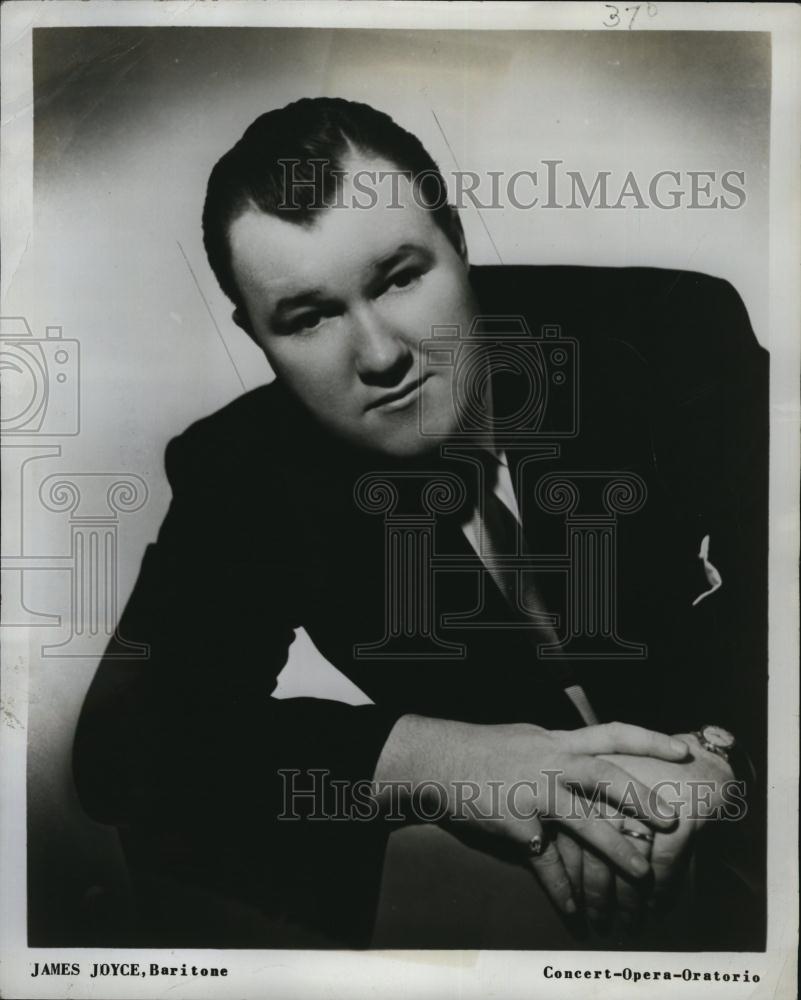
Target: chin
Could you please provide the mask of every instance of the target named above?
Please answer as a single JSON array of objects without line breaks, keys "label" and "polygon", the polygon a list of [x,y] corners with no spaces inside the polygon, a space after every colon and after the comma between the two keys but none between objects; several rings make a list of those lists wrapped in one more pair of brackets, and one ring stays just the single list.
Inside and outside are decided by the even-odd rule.
[{"label": "chin", "polygon": [[393,458],[417,458],[436,452],[441,444],[440,440],[416,435],[407,437],[401,436],[395,439],[373,443],[370,447],[372,451]]},{"label": "chin", "polygon": [[398,416],[402,419],[386,419],[369,427],[353,428],[351,433],[345,435],[357,446],[374,454],[397,459],[413,459],[437,452],[441,444],[450,439],[453,433],[449,421],[438,421],[435,426],[427,428],[426,433],[422,433],[417,412],[408,412]]},{"label": "chin", "polygon": [[351,441],[359,447],[377,456],[383,455],[390,459],[413,459],[437,452],[441,444],[448,439],[448,435],[422,435],[415,421],[413,426],[394,429],[393,433],[359,435],[351,437]]}]

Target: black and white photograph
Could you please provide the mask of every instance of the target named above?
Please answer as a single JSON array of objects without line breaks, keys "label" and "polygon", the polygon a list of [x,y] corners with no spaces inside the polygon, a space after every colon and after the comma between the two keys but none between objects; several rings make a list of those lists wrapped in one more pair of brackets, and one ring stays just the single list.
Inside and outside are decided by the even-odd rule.
[{"label": "black and white photograph", "polygon": [[2,995],[21,997],[329,997],[796,996],[797,917],[799,340],[801,237],[801,14],[782,4],[275,3],[240,0],[22,3],[2,6],[2,730]]}]

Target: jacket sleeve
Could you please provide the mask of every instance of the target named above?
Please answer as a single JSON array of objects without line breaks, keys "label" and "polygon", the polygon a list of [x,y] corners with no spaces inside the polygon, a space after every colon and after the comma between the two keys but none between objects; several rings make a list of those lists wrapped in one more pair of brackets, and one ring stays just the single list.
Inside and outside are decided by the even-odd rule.
[{"label": "jacket sleeve", "polygon": [[[268,820],[283,810],[284,770],[326,769],[332,778],[351,782],[372,777],[378,756],[399,713],[311,698],[276,700],[270,696],[298,625],[286,573],[292,550],[284,542],[280,519],[268,490],[251,504],[236,487],[234,463],[210,459],[208,441],[191,429],[168,445],[165,465],[174,496],[156,542],[147,548],[137,582],[119,623],[118,634],[126,640],[146,644],[150,651],[146,659],[119,658],[120,643],[112,641],[87,695],[76,734],[73,759],[77,792],[87,813],[97,821],[119,825],[183,825],[201,818],[212,802],[217,810],[249,811]],[[261,561],[253,557],[253,530],[267,532],[276,542]]]}]

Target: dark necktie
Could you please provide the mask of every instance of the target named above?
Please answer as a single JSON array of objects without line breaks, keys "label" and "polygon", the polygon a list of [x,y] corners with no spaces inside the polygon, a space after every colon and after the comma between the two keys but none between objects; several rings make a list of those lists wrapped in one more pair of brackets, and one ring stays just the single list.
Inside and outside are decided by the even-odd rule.
[{"label": "dark necktie", "polygon": [[[482,464],[483,478],[480,507],[477,513],[477,536],[480,556],[492,578],[516,616],[531,623],[532,627],[528,632],[534,649],[543,645],[558,646],[558,637],[548,617],[544,603],[531,573],[522,572],[511,565],[504,565],[505,557],[521,557],[529,553],[520,523],[495,491],[500,464],[494,456],[487,454]],[[597,724],[598,720],[585,692],[578,683],[569,662],[556,656],[545,661],[549,670],[576,707],[586,724]]]}]

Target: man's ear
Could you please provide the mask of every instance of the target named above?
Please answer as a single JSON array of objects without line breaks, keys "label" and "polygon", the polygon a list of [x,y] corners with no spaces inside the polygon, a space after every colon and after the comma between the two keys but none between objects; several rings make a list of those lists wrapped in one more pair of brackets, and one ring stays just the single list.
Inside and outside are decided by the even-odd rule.
[{"label": "man's ear", "polygon": [[251,339],[255,339],[254,334],[249,322],[246,311],[241,306],[236,306],[232,314],[233,322],[248,335]]},{"label": "man's ear", "polygon": [[466,266],[469,264],[467,246],[463,228],[458,210],[455,206],[449,205],[448,208],[449,217],[448,221],[449,237],[455,249],[456,249]]}]

